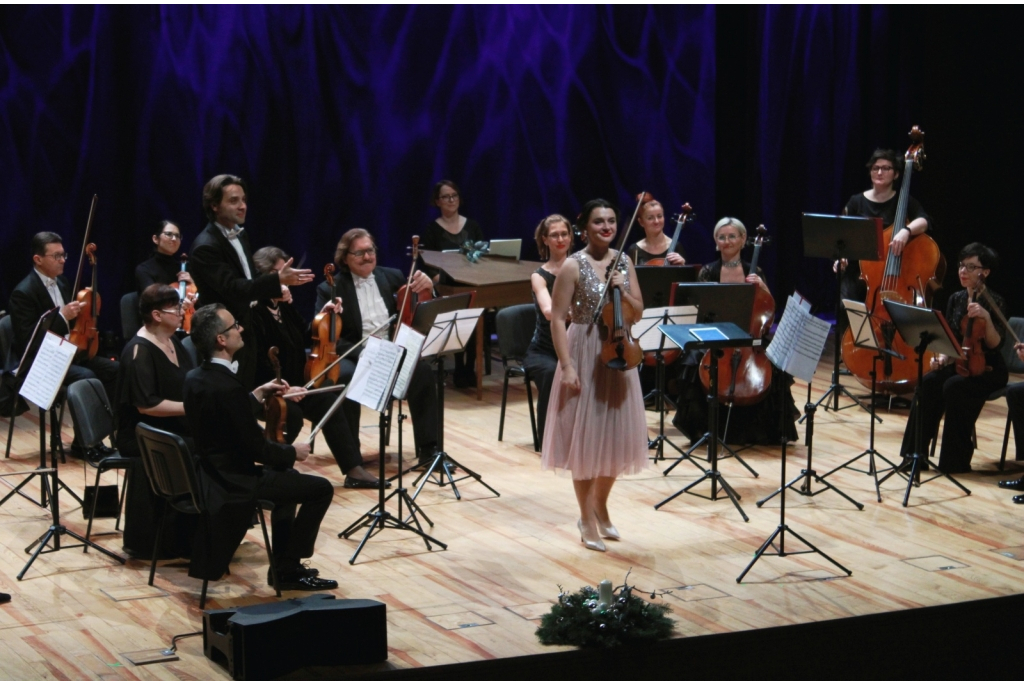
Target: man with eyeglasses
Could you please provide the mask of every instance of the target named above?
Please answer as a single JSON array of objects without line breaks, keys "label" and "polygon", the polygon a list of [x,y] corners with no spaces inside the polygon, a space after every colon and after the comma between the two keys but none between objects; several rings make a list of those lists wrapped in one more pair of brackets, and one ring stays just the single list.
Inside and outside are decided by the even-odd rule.
[{"label": "man with eyeglasses", "polygon": [[[334,260],[338,270],[335,280],[338,295],[342,303],[342,332],[337,345],[337,352],[342,355],[397,312],[396,294],[406,280],[405,275],[396,269],[378,266],[376,246],[369,232],[361,227],[346,231],[338,243]],[[436,397],[436,381],[428,363],[421,359],[412,376],[407,395],[417,453],[420,461],[428,461],[433,458],[438,436]],[[346,399],[342,406],[353,436],[358,436],[360,413],[360,404]],[[354,372],[359,353],[355,351],[339,363],[340,373],[339,383],[347,383]],[[417,293],[431,291],[433,284],[429,276],[418,270],[413,276],[412,289]],[[332,299],[330,289],[326,282],[318,286],[316,311],[320,312]]]},{"label": "man with eyeglasses", "polygon": [[[81,308],[80,303],[76,302],[72,287],[63,275],[67,257],[60,235],[52,232],[40,232],[33,236],[31,244],[33,269],[13,290],[8,304],[14,334],[8,366],[17,365],[30,340],[36,325],[42,315],[55,307],[60,307],[60,315],[54,318],[49,330],[63,337],[68,337]],[[109,398],[115,397],[118,363],[98,354],[90,359],[79,353],[70,367],[65,378],[65,386],[82,379],[97,378],[102,382]],[[76,440],[72,448],[78,452]],[[85,455],[93,458],[102,455]]]},{"label": "man with eyeglasses", "polygon": [[[213,303],[222,303],[238,321],[244,330],[251,329],[251,306],[260,300],[281,297],[281,286],[293,286],[308,283],[314,279],[309,269],[294,269],[290,259],[279,272],[261,275],[255,267],[247,234],[241,224],[245,221],[247,209],[246,183],[239,177],[223,173],[209,180],[203,188],[203,209],[210,221],[193,243],[189,252],[191,272],[198,290],[198,306]],[[254,383],[256,371],[256,345],[251,333],[246,331],[243,335],[246,345],[239,351],[239,378],[250,388]]]}]

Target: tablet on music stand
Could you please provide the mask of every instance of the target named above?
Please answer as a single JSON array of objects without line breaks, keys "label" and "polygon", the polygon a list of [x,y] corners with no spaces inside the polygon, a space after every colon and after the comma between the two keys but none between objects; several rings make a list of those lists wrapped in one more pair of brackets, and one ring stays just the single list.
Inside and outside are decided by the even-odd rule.
[{"label": "tablet on music stand", "polygon": [[696,266],[635,266],[637,278],[644,301],[645,309],[658,307],[671,306],[672,302],[673,283],[689,283],[696,282],[698,270]]}]

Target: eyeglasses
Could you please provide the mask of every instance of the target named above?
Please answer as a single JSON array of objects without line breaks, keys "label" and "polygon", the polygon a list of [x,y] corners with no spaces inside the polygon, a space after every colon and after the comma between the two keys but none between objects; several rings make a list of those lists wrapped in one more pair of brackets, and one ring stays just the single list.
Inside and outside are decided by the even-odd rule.
[{"label": "eyeglasses", "polygon": [[972,273],[977,270],[984,268],[984,266],[971,264],[959,263],[958,266],[958,270],[967,271],[968,273]]},{"label": "eyeglasses", "polygon": [[365,256],[373,256],[377,253],[376,248],[369,248],[362,250],[355,251],[351,251],[347,253],[357,258],[362,258]]},{"label": "eyeglasses", "polygon": [[889,172],[894,170],[894,166],[876,166],[871,167],[870,171],[873,173],[882,173]]},{"label": "eyeglasses", "polygon": [[453,202],[459,198],[459,193],[453,193],[451,194],[443,195],[439,196],[439,199],[448,202]]},{"label": "eyeglasses", "polygon": [[63,252],[55,253],[48,255],[44,255],[52,258],[56,261],[66,261],[67,257],[68,257],[67,253]]},{"label": "eyeglasses", "polygon": [[717,238],[718,241],[723,242],[730,242],[742,240],[741,236],[733,234],[728,235],[719,235]]},{"label": "eyeglasses", "polygon": [[224,335],[233,330],[241,330],[241,328],[238,321],[236,319],[233,324],[232,324],[222,331],[219,332],[218,335]]},{"label": "eyeglasses", "polygon": [[182,236],[178,233],[165,231],[160,234],[168,239],[175,240],[180,240]]},{"label": "eyeglasses", "polygon": [[177,308],[168,310],[165,309],[157,310],[163,313],[170,314],[174,314],[181,317],[183,310],[183,306],[179,305]]}]

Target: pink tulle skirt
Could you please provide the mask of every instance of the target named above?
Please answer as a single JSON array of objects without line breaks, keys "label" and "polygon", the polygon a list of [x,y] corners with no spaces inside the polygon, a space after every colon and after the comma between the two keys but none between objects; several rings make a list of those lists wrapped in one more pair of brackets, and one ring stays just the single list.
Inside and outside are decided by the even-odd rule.
[{"label": "pink tulle skirt", "polygon": [[620,371],[609,369],[600,361],[601,343],[597,327],[573,324],[568,328],[568,341],[572,360],[580,380],[581,389],[578,393],[561,385],[562,371],[560,365],[556,370],[552,384],[542,448],[542,468],[571,472],[574,480],[587,480],[601,476],[610,477],[639,473],[648,465],[648,433],[639,376],[636,370]]}]

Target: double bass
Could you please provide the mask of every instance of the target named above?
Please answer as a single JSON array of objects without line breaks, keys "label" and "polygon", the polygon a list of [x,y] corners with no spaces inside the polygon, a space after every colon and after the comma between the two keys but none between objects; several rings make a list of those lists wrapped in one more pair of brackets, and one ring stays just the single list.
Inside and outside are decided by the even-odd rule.
[{"label": "double bass", "polygon": [[[868,288],[865,302],[875,334],[881,345],[902,355],[902,359],[886,354],[876,388],[879,393],[901,395],[913,392],[917,384],[917,364],[914,348],[900,338],[882,302],[891,301],[923,307],[930,305],[930,293],[938,286],[937,273],[942,257],[936,242],[927,233],[910,237],[900,256],[893,254],[891,248],[887,248],[885,261],[860,261],[861,276]],[[921,170],[924,159],[924,133],[915,125],[910,132],[911,143],[905,155],[905,167],[894,222],[883,234],[886,244],[890,243],[895,233],[906,226],[910,183],[913,170]],[[853,331],[848,328],[843,336],[842,347],[843,359],[852,375],[866,388],[872,388],[871,374],[874,364],[875,351],[854,346]],[[934,354],[926,352],[923,362],[927,368]]]},{"label": "double bass", "polygon": [[[337,384],[340,377],[340,366],[334,362],[338,359],[337,342],[342,330],[342,320],[340,315],[335,312],[321,312],[315,316],[312,326],[312,334],[314,345],[307,359],[304,371],[305,379],[312,387],[319,388],[327,377],[333,384]],[[327,264],[324,268],[324,276],[331,289],[331,303],[337,300],[337,291],[334,276],[334,264]]]},{"label": "double bass", "polygon": [[[772,377],[772,366],[766,354],[762,343],[760,347],[725,348],[719,363],[718,400],[722,403],[738,406],[749,406],[760,402],[770,390]],[[755,295],[749,330],[752,337],[763,341],[773,322],[775,313],[775,300],[769,292],[755,285]],[[756,236],[753,240],[754,251],[751,261],[750,274],[756,274],[761,249],[767,241],[765,225],[759,225],[756,230]],[[699,377],[706,393],[710,388],[711,349],[705,355],[699,367]]]}]

